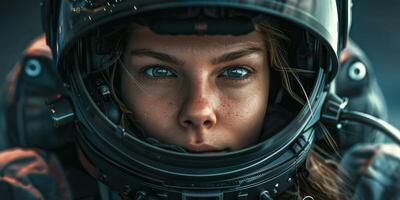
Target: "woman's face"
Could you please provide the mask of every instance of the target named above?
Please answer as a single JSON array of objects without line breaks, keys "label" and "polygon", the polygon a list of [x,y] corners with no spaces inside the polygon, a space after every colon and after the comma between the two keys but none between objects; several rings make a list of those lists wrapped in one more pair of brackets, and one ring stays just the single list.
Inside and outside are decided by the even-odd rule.
[{"label": "woman's face", "polygon": [[243,148],[257,142],[262,126],[267,107],[269,84],[269,74],[267,58],[262,35],[258,32],[254,32],[240,36],[181,36],[159,35],[155,34],[147,28],[139,27],[131,36],[125,52],[123,60],[126,70],[121,70],[121,91],[122,99],[132,112],[135,120],[144,131],[147,136],[153,137],[165,143],[179,145],[193,152],[211,152],[225,150],[235,150]]}]

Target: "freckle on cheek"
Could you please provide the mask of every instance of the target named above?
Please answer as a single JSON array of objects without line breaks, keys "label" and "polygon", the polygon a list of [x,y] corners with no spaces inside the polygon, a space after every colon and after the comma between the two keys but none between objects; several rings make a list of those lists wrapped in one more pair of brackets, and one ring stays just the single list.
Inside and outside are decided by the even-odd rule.
[{"label": "freckle on cheek", "polygon": [[147,112],[146,112],[142,114],[144,115],[144,117],[146,120],[149,119],[149,116]]}]

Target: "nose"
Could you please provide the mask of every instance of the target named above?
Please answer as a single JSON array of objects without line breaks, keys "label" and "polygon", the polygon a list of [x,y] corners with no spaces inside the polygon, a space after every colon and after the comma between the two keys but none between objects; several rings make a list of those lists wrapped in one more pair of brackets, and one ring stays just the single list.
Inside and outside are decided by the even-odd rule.
[{"label": "nose", "polygon": [[187,97],[182,107],[181,111],[179,115],[179,122],[181,126],[187,129],[192,129],[197,131],[195,132],[202,132],[205,130],[213,128],[217,124],[217,119],[215,111],[213,104],[215,104],[212,97],[208,93],[203,90],[199,89],[194,89]]}]

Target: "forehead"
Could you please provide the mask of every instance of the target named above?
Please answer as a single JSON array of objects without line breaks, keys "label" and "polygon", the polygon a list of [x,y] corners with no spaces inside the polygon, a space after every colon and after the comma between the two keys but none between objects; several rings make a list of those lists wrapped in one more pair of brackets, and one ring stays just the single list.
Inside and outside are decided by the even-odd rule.
[{"label": "forehead", "polygon": [[149,48],[166,51],[171,51],[175,49],[180,50],[186,50],[191,49],[213,51],[217,50],[238,49],[251,46],[260,48],[264,49],[264,38],[261,33],[255,31],[245,35],[236,36],[228,35],[177,35],[179,36],[171,35],[159,35],[152,32],[149,28],[143,26],[139,26],[129,37],[128,43],[128,49],[132,49]]}]

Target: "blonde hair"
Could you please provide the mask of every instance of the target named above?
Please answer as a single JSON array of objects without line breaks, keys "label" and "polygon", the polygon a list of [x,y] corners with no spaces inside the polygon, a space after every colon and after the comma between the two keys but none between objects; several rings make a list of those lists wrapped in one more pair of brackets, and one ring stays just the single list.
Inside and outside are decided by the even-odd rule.
[{"label": "blonde hair", "polygon": [[[298,181],[296,196],[299,197],[311,196],[315,199],[350,199],[348,192],[350,186],[346,184],[345,177],[338,177],[338,170],[343,170],[338,168],[336,161],[327,159],[322,156],[320,152],[325,151],[317,145],[315,143],[305,163],[307,171],[307,175],[301,174],[298,176],[299,180]],[[257,25],[259,31],[264,35],[266,48],[270,61],[270,67],[280,73],[282,82],[282,86],[290,95],[294,99],[300,104],[305,106],[306,102],[311,110],[311,108],[307,93],[302,84],[299,77],[303,74],[314,74],[317,72],[290,67],[287,61],[287,54],[284,47],[282,45],[283,42],[289,40],[289,39],[273,19],[268,19]],[[336,154],[337,152],[337,146],[330,134],[323,124],[318,122],[322,132],[325,136],[325,141]],[[301,89],[301,91],[297,91],[292,88],[292,80],[294,79]],[[291,75],[293,79],[289,79]]]},{"label": "blonde hair", "polygon": [[[283,196],[295,196],[298,198],[302,198],[306,196],[311,196],[315,199],[350,199],[348,192],[351,186],[347,185],[345,180],[338,176],[338,169],[336,161],[325,159],[321,154],[322,148],[314,144],[305,164],[309,175],[298,174],[298,180],[294,191],[287,191]],[[264,36],[270,67],[281,75],[281,85],[288,93],[292,98],[302,105],[307,105],[311,108],[307,92],[302,85],[300,77],[304,74],[316,74],[315,71],[299,69],[289,66],[287,53],[283,45],[284,42],[288,42],[289,40],[282,28],[278,26],[279,23],[275,19],[269,18],[257,24],[256,29]],[[115,88],[119,81],[117,70],[122,55],[124,42],[120,40],[117,45],[117,50],[112,54],[113,59],[112,64],[103,75],[112,88],[112,95],[119,107],[122,113],[120,121],[120,124],[127,129],[132,129],[137,130],[141,126],[137,126],[130,116],[132,113],[120,98],[118,92]],[[326,137],[326,142],[334,151],[337,148],[334,140],[324,126],[320,123],[321,128]],[[132,33],[131,27],[125,27],[125,35]],[[299,90],[293,89],[293,80],[295,80],[297,85],[302,89]],[[142,129],[135,132],[143,134]],[[233,15],[239,14],[235,11]]]}]

